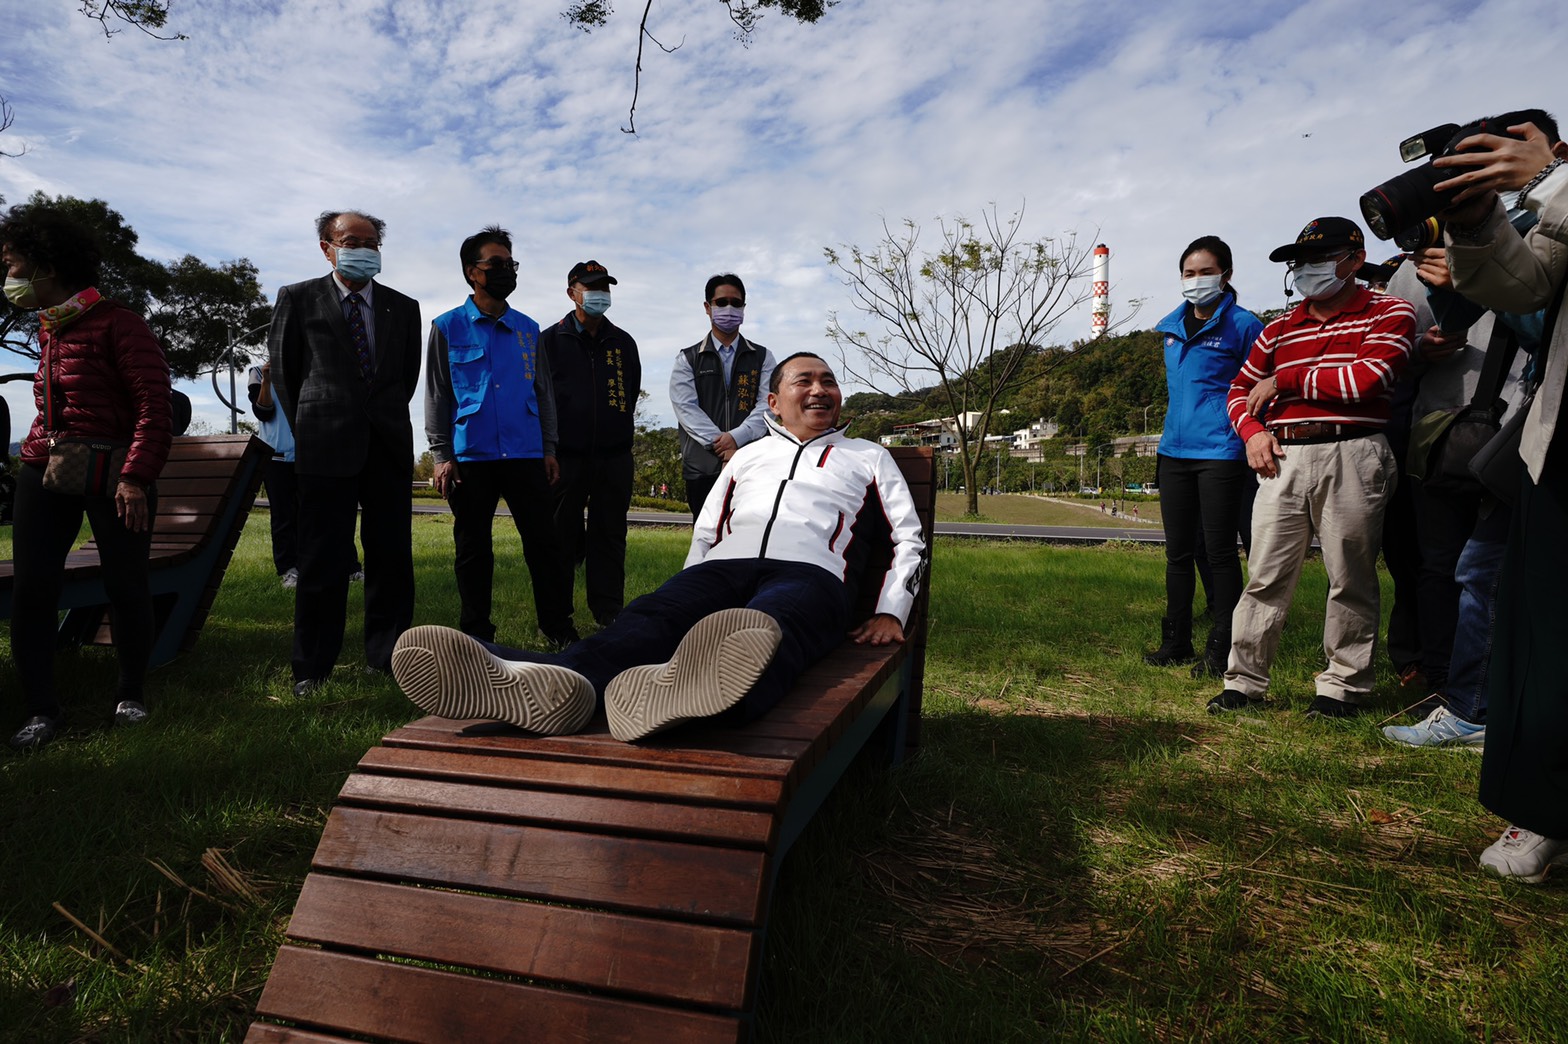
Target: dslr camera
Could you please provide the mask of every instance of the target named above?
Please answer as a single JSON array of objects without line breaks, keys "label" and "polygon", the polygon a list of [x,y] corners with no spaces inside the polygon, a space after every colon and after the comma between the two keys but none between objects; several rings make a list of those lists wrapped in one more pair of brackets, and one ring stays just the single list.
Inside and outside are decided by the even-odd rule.
[{"label": "dslr camera", "polygon": [[[1453,191],[1437,192],[1434,186],[1455,176],[1461,171],[1436,168],[1429,162],[1388,180],[1362,195],[1359,202],[1362,214],[1374,235],[1383,240],[1393,239],[1402,250],[1415,251],[1441,242],[1443,230],[1437,213],[1450,206]],[[1521,135],[1509,134],[1507,127],[1527,123],[1540,123],[1541,110],[1521,110],[1479,120],[1465,125],[1444,124],[1406,139],[1399,146],[1401,159],[1407,163],[1456,153],[1458,144],[1466,138],[1483,133],[1519,139]]]}]

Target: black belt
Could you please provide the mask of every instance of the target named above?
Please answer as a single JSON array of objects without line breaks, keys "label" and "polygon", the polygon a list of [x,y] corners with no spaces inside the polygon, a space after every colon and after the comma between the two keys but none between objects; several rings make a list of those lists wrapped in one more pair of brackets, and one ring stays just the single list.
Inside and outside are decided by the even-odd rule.
[{"label": "black belt", "polygon": [[1281,444],[1305,444],[1337,442],[1379,434],[1380,428],[1324,422],[1308,422],[1281,425],[1269,430]]}]

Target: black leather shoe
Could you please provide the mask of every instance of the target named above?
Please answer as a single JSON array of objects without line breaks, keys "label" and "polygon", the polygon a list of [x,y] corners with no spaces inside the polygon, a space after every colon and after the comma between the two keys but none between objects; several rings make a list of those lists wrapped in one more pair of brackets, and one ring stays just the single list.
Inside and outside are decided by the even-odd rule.
[{"label": "black leather shoe", "polygon": [[552,652],[560,652],[573,643],[580,640],[580,636],[573,625],[569,624],[559,630],[545,631],[540,632],[544,637]]},{"label": "black leather shoe", "polygon": [[295,683],[292,690],[294,696],[299,697],[308,696],[323,683],[323,679],[301,679]]},{"label": "black leather shoe", "polygon": [[1260,697],[1253,697],[1237,690],[1226,689],[1209,701],[1207,705],[1208,712],[1212,714],[1218,714],[1261,706],[1268,701]]}]

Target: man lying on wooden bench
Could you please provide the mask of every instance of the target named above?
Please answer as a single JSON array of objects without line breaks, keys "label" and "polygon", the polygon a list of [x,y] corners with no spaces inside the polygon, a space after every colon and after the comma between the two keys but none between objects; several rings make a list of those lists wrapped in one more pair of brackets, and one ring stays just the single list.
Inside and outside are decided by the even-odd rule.
[{"label": "man lying on wooden bench", "polygon": [[[394,674],[407,695],[426,712],[443,717],[495,719],[547,735],[582,730],[602,701],[613,737],[631,742],[685,721],[731,711],[745,721],[761,715],[781,699],[801,673],[841,642],[847,632],[856,643],[879,645],[900,642],[925,569],[920,522],[904,477],[886,450],[873,442],[846,437],[838,426],[843,397],[829,364],[808,352],[787,357],[773,372],[768,397],[770,435],[739,449],[725,466],[699,515],[685,568],[658,589],[630,603],[607,628],[555,654],[540,654],[483,643],[451,628],[421,625],[402,635],[391,658]],[[875,615],[850,630],[854,579],[863,575],[872,526],[891,529],[892,557],[881,579]]]}]

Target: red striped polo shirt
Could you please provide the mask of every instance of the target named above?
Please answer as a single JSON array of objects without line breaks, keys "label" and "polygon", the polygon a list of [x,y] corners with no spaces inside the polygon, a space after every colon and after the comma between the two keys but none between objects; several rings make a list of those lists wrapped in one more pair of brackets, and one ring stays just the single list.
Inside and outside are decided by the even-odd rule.
[{"label": "red striped polo shirt", "polygon": [[[1414,306],[1395,296],[1374,294],[1361,286],[1342,309],[1324,321],[1309,314],[1306,301],[1267,325],[1252,346],[1243,367],[1232,382],[1227,398],[1227,412],[1232,425],[1243,441],[1262,430],[1292,423],[1331,422],[1373,428],[1386,428],[1390,412],[1392,386],[1410,360],[1415,336]],[[1245,415],[1248,391],[1269,375],[1276,378],[1277,395],[1261,419]]]}]

